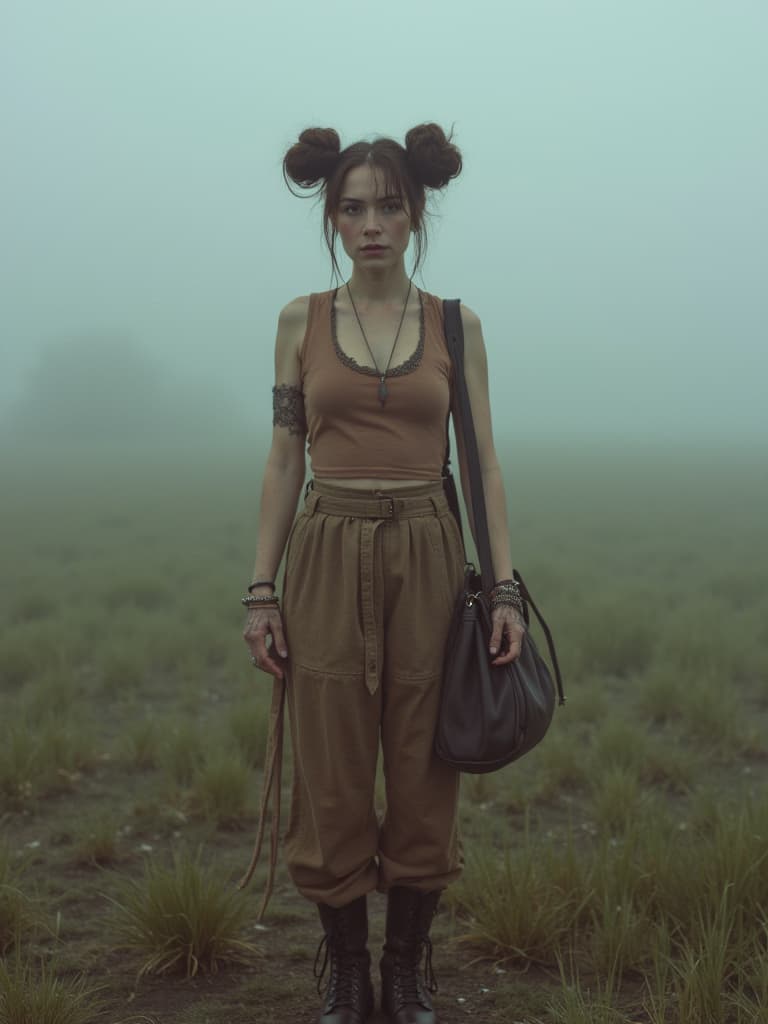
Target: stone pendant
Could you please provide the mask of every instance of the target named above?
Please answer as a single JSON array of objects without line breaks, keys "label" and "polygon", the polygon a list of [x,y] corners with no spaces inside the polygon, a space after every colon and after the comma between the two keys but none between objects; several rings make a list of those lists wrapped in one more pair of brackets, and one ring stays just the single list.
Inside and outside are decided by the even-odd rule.
[{"label": "stone pendant", "polygon": [[385,404],[387,396],[387,388],[384,375],[382,376],[379,383],[378,390],[378,394],[379,400],[383,408]]}]

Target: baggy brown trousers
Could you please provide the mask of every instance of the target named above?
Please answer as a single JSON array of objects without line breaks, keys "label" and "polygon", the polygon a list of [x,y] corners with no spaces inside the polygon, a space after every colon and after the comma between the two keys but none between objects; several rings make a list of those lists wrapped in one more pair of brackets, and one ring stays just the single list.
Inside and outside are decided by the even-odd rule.
[{"label": "baggy brown trousers", "polygon": [[[283,596],[283,618],[288,649],[285,685],[293,751],[293,790],[285,849],[289,874],[300,892],[312,901],[339,907],[374,889],[384,892],[395,883],[426,891],[443,888],[459,876],[463,863],[458,828],[459,773],[434,756],[433,744],[447,632],[455,602],[463,583],[464,551],[459,530],[439,482],[411,486],[390,492],[357,490],[314,481],[288,538]],[[375,785],[379,744],[382,748],[387,810],[380,822],[375,811]]]}]

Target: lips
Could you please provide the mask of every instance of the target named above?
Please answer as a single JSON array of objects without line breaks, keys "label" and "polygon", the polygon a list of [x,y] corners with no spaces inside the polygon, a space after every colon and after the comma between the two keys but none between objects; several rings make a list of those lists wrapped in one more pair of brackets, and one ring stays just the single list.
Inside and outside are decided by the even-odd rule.
[{"label": "lips", "polygon": [[368,246],[362,247],[362,251],[380,251],[386,248],[386,247],[378,245],[370,245]]}]

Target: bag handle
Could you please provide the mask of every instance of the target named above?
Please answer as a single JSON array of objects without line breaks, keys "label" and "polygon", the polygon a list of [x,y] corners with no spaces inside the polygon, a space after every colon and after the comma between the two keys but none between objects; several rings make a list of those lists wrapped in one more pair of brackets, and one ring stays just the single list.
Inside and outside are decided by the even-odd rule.
[{"label": "bag handle", "polygon": [[[464,338],[459,299],[445,299],[443,305],[445,339],[453,366],[455,387],[459,405],[461,428],[467,458],[475,535],[481,571],[481,586],[484,593],[490,593],[494,585],[492,558],[478,447],[464,371]],[[539,611],[518,571],[513,569],[513,576],[519,584],[523,598],[532,607],[545,635],[556,678],[560,706],[565,703],[561,674],[551,632]],[[461,530],[461,523],[455,486],[449,466],[450,460],[450,446],[448,434],[446,429],[446,456],[442,474],[445,481],[450,481],[448,498],[451,503],[451,489],[456,505],[454,511]],[[524,614],[527,625],[528,616],[526,607]]]}]

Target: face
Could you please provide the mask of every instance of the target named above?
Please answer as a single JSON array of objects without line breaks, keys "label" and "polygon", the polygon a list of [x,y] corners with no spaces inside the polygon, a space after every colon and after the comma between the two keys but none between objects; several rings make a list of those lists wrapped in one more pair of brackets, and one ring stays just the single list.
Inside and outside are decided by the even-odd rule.
[{"label": "face", "polygon": [[[352,169],[346,174],[341,191],[341,200],[335,216],[335,224],[347,255],[355,262],[366,267],[388,265],[399,260],[408,248],[411,231],[410,214],[404,197],[386,195],[383,172],[366,164]],[[376,245],[384,247],[378,253],[362,251],[367,245]]]}]

